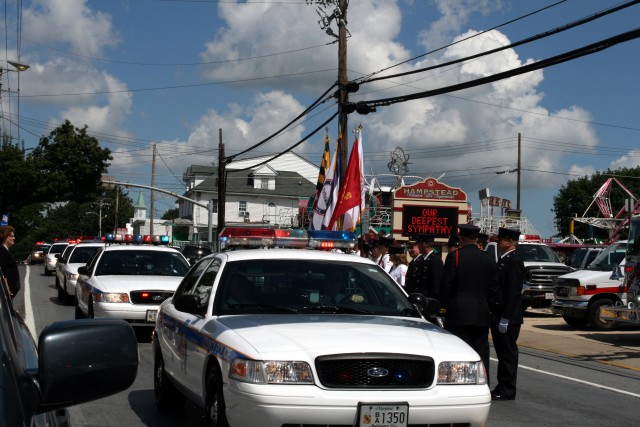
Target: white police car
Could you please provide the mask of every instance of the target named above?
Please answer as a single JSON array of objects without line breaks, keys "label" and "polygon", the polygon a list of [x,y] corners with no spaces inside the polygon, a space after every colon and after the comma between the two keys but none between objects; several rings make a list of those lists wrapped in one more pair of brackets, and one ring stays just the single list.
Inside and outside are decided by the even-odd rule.
[{"label": "white police car", "polygon": [[[167,243],[166,236],[152,236],[113,235],[107,234],[105,246],[91,260],[87,265],[78,268],[78,277],[76,289],[76,318],[93,317],[117,318],[126,320],[134,326],[153,326],[155,322],[158,306],[167,298],[172,296],[181,280],[189,268],[188,260],[176,249],[161,245]],[[127,243],[129,244],[116,244],[112,242]]]},{"label": "white police car", "polygon": [[[438,301],[418,295],[408,296],[387,273],[368,259],[352,255],[305,249],[256,249],[228,251],[209,255],[196,263],[182,281],[174,296],[161,304],[153,337],[155,399],[160,409],[178,404],[185,395],[205,410],[208,425],[232,427],[322,425],[368,426],[457,425],[482,426],[487,422],[491,399],[484,368],[478,354],[462,341],[424,318],[437,312]],[[294,231],[226,228],[220,236],[225,247],[274,247],[283,246],[328,248],[341,242],[348,250],[356,244],[354,233],[338,232],[343,240],[330,240],[331,232]]]},{"label": "white police car", "polygon": [[106,246],[104,243],[85,243],[81,242],[74,245],[66,255],[66,259],[62,261],[58,272],[61,279],[57,280],[58,300],[64,304],[70,304],[75,299],[77,281],[79,276],[78,272],[78,268],[85,266],[98,251]]},{"label": "white police car", "polygon": [[69,244],[68,242],[54,242],[49,248],[45,256],[44,267],[44,275],[47,276],[51,275],[55,272],[58,259],[58,257],[64,250]]}]

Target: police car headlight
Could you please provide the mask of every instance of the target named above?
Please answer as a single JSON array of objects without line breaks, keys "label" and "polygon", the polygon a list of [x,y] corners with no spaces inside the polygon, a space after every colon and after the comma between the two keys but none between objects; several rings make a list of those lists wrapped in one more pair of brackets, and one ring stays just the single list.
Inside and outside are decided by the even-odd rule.
[{"label": "police car headlight", "polygon": [[441,362],[438,367],[438,384],[486,384],[487,382],[486,373],[484,365],[481,361],[479,362]]},{"label": "police car headlight", "polygon": [[314,384],[312,372],[308,363],[299,361],[256,361],[236,358],[232,361],[230,369],[230,377],[239,381],[260,384]]},{"label": "police car headlight", "polygon": [[77,281],[79,274],[75,273],[77,274],[66,273],[68,274],[65,274],[65,279],[68,281]]},{"label": "police car headlight", "polygon": [[94,295],[95,302],[114,303],[130,303],[129,297],[127,293],[99,293]]}]

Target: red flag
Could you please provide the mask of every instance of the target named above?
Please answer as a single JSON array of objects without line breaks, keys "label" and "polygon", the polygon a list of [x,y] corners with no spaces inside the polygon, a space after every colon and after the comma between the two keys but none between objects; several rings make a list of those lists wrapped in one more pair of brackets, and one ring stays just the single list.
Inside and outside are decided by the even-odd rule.
[{"label": "red flag", "polygon": [[359,217],[361,205],[363,200],[362,196],[363,186],[362,151],[360,144],[361,129],[359,129],[351,151],[343,183],[340,187],[337,203],[330,220],[327,229],[332,229],[338,218],[349,211],[349,217],[345,216],[345,224],[343,224],[343,229],[354,229]]}]

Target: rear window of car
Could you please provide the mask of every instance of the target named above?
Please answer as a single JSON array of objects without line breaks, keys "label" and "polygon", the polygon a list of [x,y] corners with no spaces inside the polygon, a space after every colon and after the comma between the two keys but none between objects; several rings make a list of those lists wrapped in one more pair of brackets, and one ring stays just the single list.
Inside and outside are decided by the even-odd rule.
[{"label": "rear window of car", "polygon": [[49,254],[53,254],[62,253],[64,250],[68,245],[69,244],[55,244],[51,246],[48,251]]},{"label": "rear window of car", "polygon": [[89,262],[93,256],[100,248],[99,246],[81,247],[77,246],[73,251],[69,259],[69,264],[78,263],[83,263],[85,264]]},{"label": "rear window of car", "polygon": [[187,273],[189,266],[183,256],[179,252],[155,251],[141,249],[139,250],[125,250],[105,251],[101,257],[96,269],[96,275],[146,275],[169,276],[183,276]]}]

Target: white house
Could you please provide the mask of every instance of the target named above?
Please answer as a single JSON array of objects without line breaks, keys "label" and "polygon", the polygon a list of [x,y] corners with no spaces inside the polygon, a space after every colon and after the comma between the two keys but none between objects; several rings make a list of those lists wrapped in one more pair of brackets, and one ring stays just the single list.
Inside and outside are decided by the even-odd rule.
[{"label": "white house", "polygon": [[[272,156],[267,156],[230,162],[227,166],[225,201],[225,224],[241,223],[266,225],[280,227],[301,226],[309,199],[314,195],[319,169],[316,165],[294,153],[289,152],[264,164]],[[183,196],[207,205],[212,200],[213,212],[211,218],[212,228],[216,230],[218,222],[218,168],[214,166],[191,165],[182,176],[187,188]],[[179,198],[178,203],[180,219],[174,222],[173,232],[176,240],[202,241],[208,238],[209,213],[207,209]]]}]

